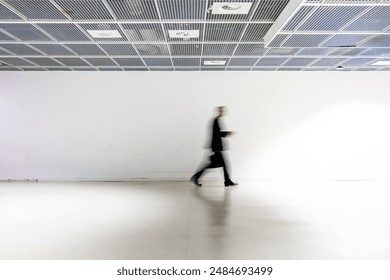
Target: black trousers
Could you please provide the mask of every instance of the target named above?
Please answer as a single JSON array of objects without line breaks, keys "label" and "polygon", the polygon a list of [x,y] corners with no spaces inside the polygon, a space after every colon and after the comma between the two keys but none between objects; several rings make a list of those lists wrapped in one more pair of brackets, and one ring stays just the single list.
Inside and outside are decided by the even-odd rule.
[{"label": "black trousers", "polygon": [[228,173],[227,166],[221,151],[217,151],[212,155],[210,157],[210,162],[200,170],[194,175],[197,180],[201,177],[204,171],[209,168],[216,168],[223,167],[224,177],[225,182],[229,182],[230,180],[229,174]]}]

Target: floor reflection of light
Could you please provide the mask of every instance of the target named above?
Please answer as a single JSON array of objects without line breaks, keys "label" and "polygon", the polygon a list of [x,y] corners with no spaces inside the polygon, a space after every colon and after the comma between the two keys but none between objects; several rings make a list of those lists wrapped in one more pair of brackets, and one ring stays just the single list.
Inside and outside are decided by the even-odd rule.
[{"label": "floor reflection of light", "polygon": [[387,182],[275,181],[271,182],[242,182],[238,188],[226,188],[205,182],[205,187],[196,188],[186,182],[165,183],[33,183],[28,184],[22,183],[0,184],[0,259],[386,259],[390,258],[390,211],[389,207],[390,190]]}]

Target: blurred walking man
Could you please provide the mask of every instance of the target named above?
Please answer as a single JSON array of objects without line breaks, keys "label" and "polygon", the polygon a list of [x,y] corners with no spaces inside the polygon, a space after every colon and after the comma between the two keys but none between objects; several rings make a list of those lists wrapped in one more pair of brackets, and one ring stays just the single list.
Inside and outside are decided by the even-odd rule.
[{"label": "blurred walking man", "polygon": [[222,153],[224,149],[223,144],[222,138],[224,137],[231,136],[233,133],[230,131],[221,131],[219,123],[219,119],[224,116],[225,110],[226,109],[222,106],[216,108],[217,111],[217,115],[213,122],[212,131],[211,148],[214,154],[210,156],[210,162],[199,171],[191,177],[190,181],[191,181],[197,186],[202,186],[198,181],[202,175],[205,170],[209,168],[215,168],[222,167],[224,174],[224,183],[225,187],[238,185],[232,181],[229,176],[228,169]]}]

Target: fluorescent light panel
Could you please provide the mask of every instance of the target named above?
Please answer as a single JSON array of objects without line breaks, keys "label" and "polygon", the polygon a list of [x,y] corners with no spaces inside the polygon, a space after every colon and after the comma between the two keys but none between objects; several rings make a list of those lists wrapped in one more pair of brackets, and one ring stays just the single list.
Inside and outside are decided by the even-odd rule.
[{"label": "fluorescent light panel", "polygon": [[94,38],[122,38],[122,37],[118,30],[87,30],[88,33]]},{"label": "fluorescent light panel", "polygon": [[222,61],[222,60],[220,61],[204,61],[203,65],[204,64],[206,66],[224,66],[226,63],[226,61]]},{"label": "fluorescent light panel", "polygon": [[385,60],[387,61],[378,61],[370,65],[377,66],[390,66],[390,60]]}]

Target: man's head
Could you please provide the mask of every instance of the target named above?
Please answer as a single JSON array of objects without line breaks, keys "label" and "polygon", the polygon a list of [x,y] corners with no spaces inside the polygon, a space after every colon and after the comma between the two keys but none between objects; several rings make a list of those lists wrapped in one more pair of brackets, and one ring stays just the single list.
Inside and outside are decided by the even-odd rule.
[{"label": "man's head", "polygon": [[225,107],[223,106],[219,106],[216,108],[217,110],[218,117],[223,117],[225,113]]}]

